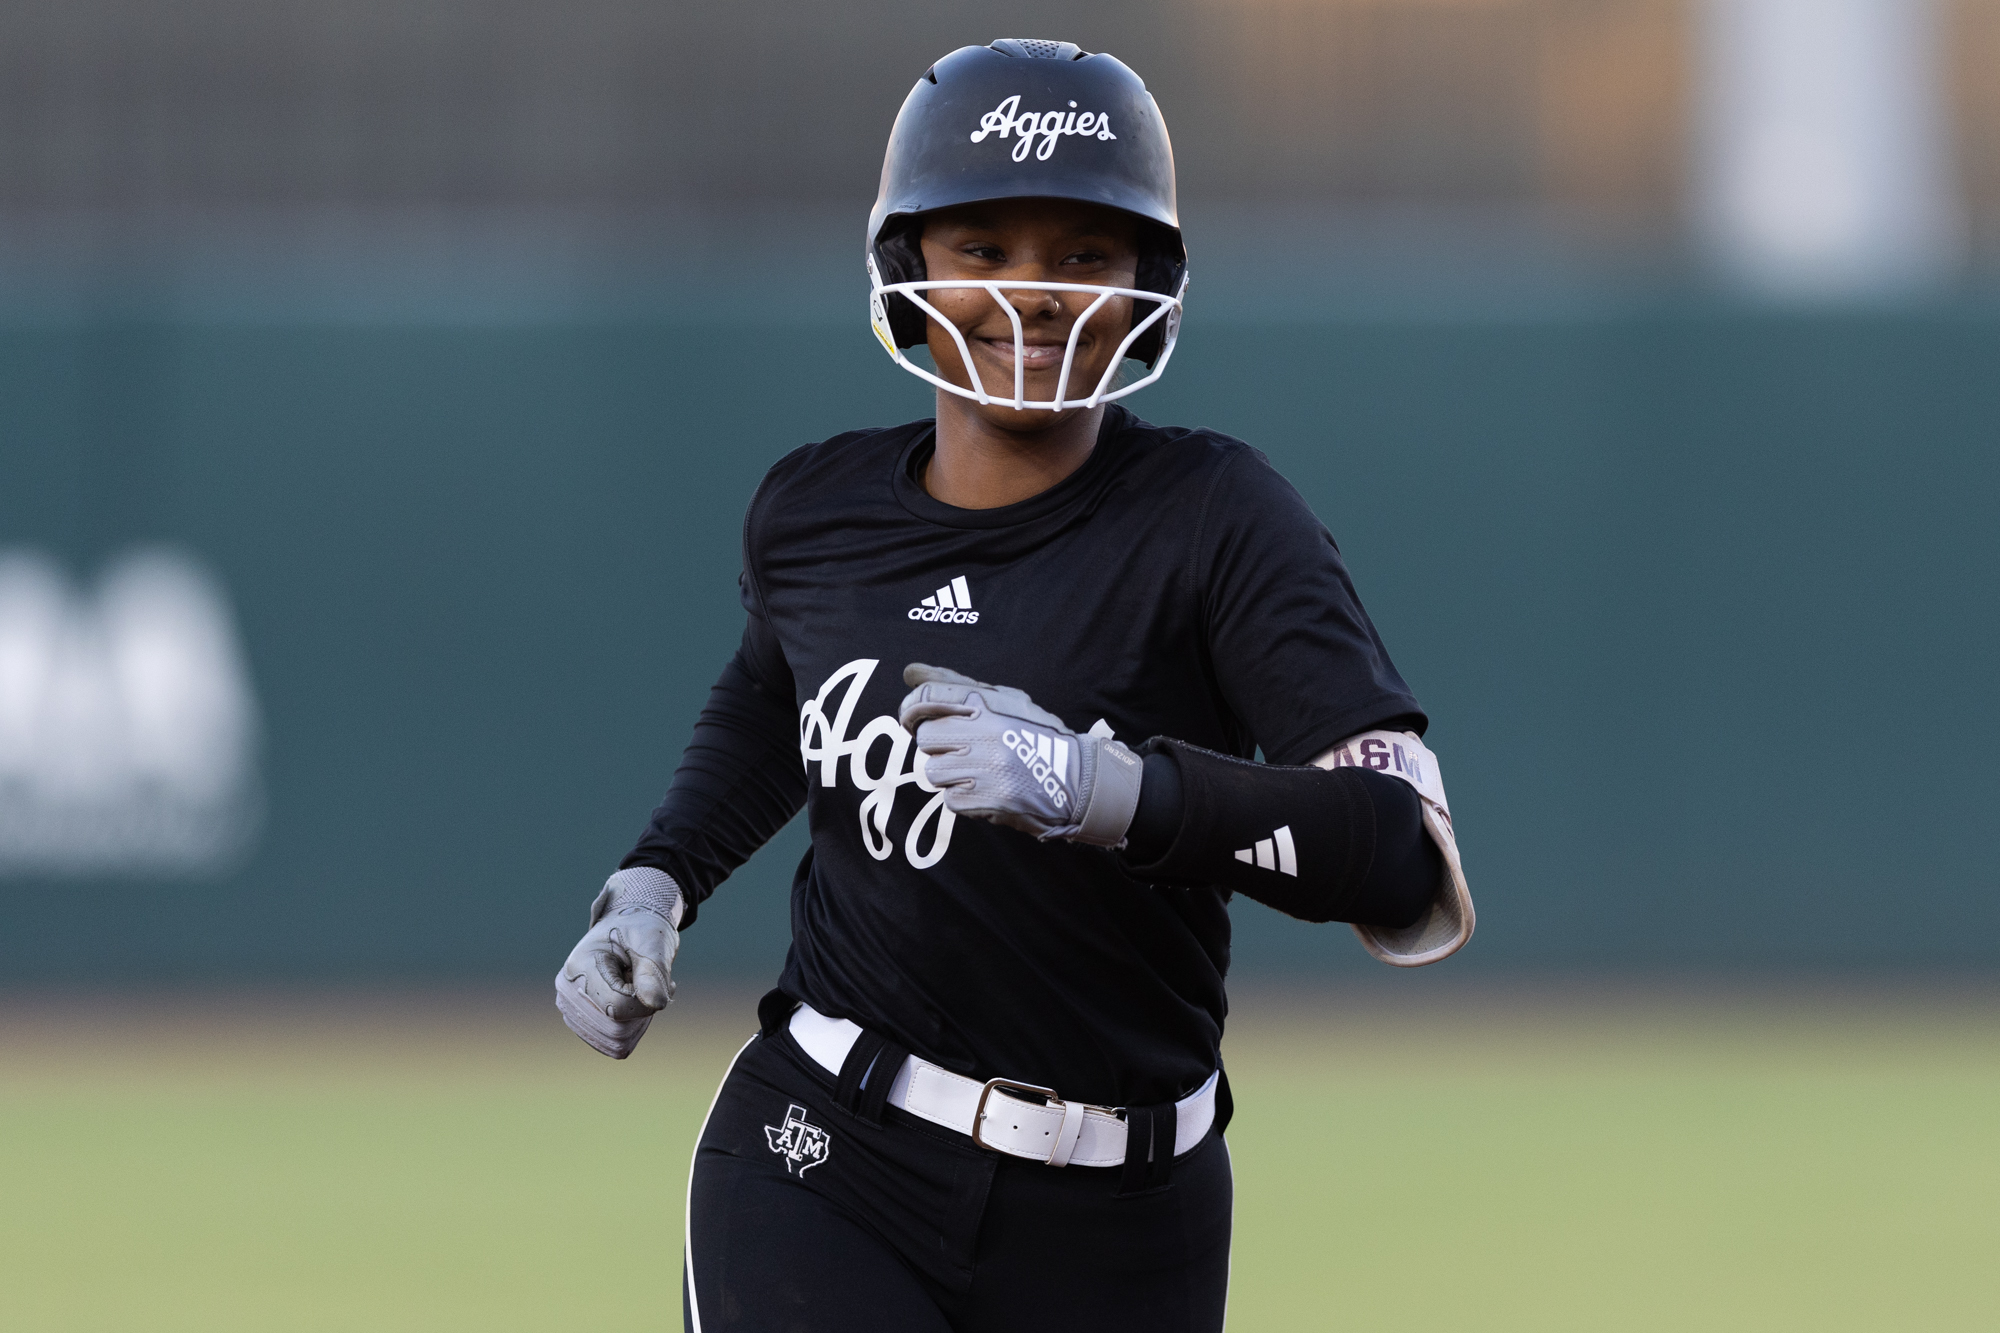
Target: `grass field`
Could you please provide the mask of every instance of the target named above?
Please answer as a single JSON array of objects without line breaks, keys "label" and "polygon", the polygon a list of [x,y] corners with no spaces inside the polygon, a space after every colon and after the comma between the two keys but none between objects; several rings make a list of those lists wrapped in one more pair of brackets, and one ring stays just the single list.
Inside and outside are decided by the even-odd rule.
[{"label": "grass field", "polygon": [[[1230,1135],[1238,1182],[1232,1330],[1967,1330],[2000,1328],[2000,1005],[1992,995],[1834,994],[1761,999],[1466,990],[1404,1009],[1379,992],[1239,996],[1227,1051],[1240,1110]],[[686,997],[624,1066],[599,1059],[562,1031],[536,995],[264,1005],[248,999],[164,1002],[141,1018],[47,1000],[0,1002],[0,1325],[4,1330],[522,1330],[678,1328],[678,1249],[686,1156],[718,1075],[750,1025],[746,997]]]}]

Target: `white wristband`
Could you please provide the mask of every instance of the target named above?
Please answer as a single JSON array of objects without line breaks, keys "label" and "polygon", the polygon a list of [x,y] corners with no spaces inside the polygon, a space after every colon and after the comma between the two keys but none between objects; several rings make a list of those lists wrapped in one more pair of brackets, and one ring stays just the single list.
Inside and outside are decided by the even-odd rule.
[{"label": "white wristband", "polygon": [[1425,828],[1441,853],[1446,871],[1423,917],[1404,929],[1356,925],[1352,927],[1369,953],[1379,960],[1397,967],[1416,967],[1442,960],[1464,946],[1474,931],[1476,916],[1457,846],[1436,757],[1413,732],[1374,730],[1351,737],[1312,760],[1314,766],[1329,769],[1349,766],[1393,776],[1411,785],[1421,798]]}]

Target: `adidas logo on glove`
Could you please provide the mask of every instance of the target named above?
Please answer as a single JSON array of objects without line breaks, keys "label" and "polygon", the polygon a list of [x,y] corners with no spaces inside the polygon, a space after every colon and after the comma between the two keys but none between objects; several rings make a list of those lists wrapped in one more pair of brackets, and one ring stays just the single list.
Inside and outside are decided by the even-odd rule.
[{"label": "adidas logo on glove", "polygon": [[1002,740],[1028,769],[1059,811],[1067,811],[1069,803],[1067,781],[1070,743],[1067,738],[1024,729],[1009,728],[1002,733]]},{"label": "adidas logo on glove", "polygon": [[978,622],[979,612],[973,610],[967,580],[962,576],[957,576],[930,596],[924,597],[919,605],[910,609],[907,617],[914,621],[926,621],[959,624],[972,624]]},{"label": "adidas logo on glove", "polygon": [[1276,870],[1285,875],[1297,877],[1297,859],[1292,833],[1288,825],[1275,829],[1270,837],[1258,840],[1253,847],[1235,850],[1234,857],[1237,861],[1269,870]]}]

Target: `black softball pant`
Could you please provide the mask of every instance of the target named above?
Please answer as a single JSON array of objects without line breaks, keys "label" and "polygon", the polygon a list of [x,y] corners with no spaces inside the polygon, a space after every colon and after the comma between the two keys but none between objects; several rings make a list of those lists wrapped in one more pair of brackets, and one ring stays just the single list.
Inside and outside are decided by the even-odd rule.
[{"label": "black softball pant", "polygon": [[689,1188],[683,1299],[688,1333],[1015,1333],[1052,1324],[1104,1333],[1217,1333],[1223,1326],[1228,1280],[1233,1181],[1226,1144],[1216,1131],[1175,1161],[1165,1187],[1121,1196],[1119,1169],[1047,1166],[998,1154],[890,1106],[875,1124],[835,1103],[835,1080],[781,1030],[751,1039],[727,1073],[698,1142]]}]

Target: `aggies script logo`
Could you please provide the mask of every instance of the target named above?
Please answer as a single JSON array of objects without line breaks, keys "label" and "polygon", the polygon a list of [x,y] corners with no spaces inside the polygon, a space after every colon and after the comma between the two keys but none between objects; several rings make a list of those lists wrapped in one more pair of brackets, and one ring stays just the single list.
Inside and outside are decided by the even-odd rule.
[{"label": "aggies script logo", "polygon": [[859,805],[858,819],[864,846],[873,860],[889,860],[897,847],[888,830],[900,791],[911,785],[930,797],[917,810],[901,847],[908,864],[922,870],[938,863],[948,851],[956,816],[944,803],[944,793],[924,779],[923,754],[915,749],[912,736],[893,715],[879,715],[854,730],[858,703],[880,661],[862,657],[845,664],[830,676],[800,710],[800,750],[811,781],[815,772],[821,786],[832,789],[840,782],[844,765],[847,780],[866,795]]},{"label": "aggies script logo", "polygon": [[[1019,94],[1003,99],[995,109],[982,115],[979,129],[970,134],[971,143],[980,143],[991,134],[1002,140],[1019,135],[1010,157],[1016,162],[1025,161],[1032,147],[1039,162],[1050,158],[1059,139],[1065,136],[1086,136],[1106,141],[1118,138],[1110,129],[1108,114],[1100,112],[1077,112],[1078,102],[1069,101],[1069,110],[1019,113],[1021,98]],[[1033,144],[1037,135],[1042,139],[1038,148]]]}]

